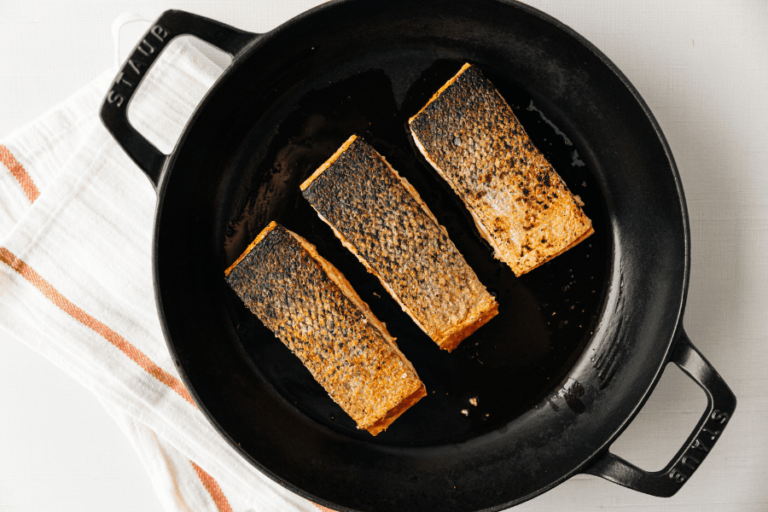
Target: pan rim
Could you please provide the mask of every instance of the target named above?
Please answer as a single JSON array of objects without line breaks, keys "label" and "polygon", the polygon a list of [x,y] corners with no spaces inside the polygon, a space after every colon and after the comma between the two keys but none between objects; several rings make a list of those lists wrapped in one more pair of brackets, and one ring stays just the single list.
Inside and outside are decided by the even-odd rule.
[{"label": "pan rim", "polygon": [[[658,382],[680,334],[688,290],[691,260],[690,253],[690,227],[686,202],[680,177],[670,146],[650,108],[633,85],[614,63],[597,48],[574,30],[551,16],[525,4],[512,0],[491,0],[497,3],[521,10],[558,29],[590,51],[609,71],[619,79],[638,105],[649,122],[668,162],[678,198],[684,235],[683,242],[685,263],[682,275],[679,305],[675,314],[675,329],[671,332],[662,364],[657,368],[650,385],[644,392],[641,399],[616,431],[588,458],[563,476],[535,492],[509,502],[483,510],[500,510],[523,503],[555,487],[574,475],[579,473],[612,444],[634,419],[653,391]],[[314,495],[282,479],[247,453],[225,432],[202,401],[192,385],[172,343],[165,311],[158,273],[158,242],[166,190],[175,165],[190,133],[189,129],[200,117],[216,91],[236,68],[233,64],[222,74],[190,118],[173,152],[166,161],[158,187],[158,197],[153,240],[153,275],[156,302],[163,332],[170,352],[183,381],[199,408],[208,418],[213,426],[242,457],[273,481],[299,495],[316,503],[342,510],[348,510]],[[256,39],[240,58],[244,60],[268,40],[319,12],[341,5],[357,2],[361,0],[333,0],[302,13]],[[584,351],[574,364],[575,368],[587,355]]]}]

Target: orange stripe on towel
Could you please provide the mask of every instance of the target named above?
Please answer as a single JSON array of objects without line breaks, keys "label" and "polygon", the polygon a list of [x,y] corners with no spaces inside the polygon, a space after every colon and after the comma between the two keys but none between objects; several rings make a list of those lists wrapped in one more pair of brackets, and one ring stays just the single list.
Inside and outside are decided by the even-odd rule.
[{"label": "orange stripe on towel", "polygon": [[190,461],[193,468],[203,485],[210,495],[220,512],[232,512],[232,509],[227,499],[216,480],[196,464],[192,461]]},{"label": "orange stripe on towel", "polygon": [[40,193],[34,182],[20,162],[16,159],[6,146],[0,144],[0,163],[4,164],[19,184],[29,200],[32,204],[39,197]]},{"label": "orange stripe on towel", "polygon": [[177,393],[185,400],[194,406],[194,401],[180,380],[167,372],[157,365],[146,355],[124,338],[104,324],[93,317],[67,299],[48,282],[33,269],[17,257],[6,248],[0,247],[0,260],[12,268],[40,291],[48,299],[60,309],[82,324],[88,327],[103,337],[156,379],[170,388]]}]

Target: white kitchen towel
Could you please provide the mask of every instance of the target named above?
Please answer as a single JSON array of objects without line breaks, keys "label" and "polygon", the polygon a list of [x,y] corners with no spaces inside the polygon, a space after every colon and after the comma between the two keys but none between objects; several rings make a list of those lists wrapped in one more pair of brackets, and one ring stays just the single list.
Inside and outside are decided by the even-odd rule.
[{"label": "white kitchen towel", "polygon": [[[316,506],[274,483],[239,456],[210,425],[183,386],[165,345],[154,301],[151,262],[152,229],[156,195],[149,181],[117,144],[98,120],[98,107],[117,71],[113,68],[54,109],[0,141],[0,327],[43,354],[96,394],[134,444],[167,511],[317,511]],[[222,70],[186,39],[173,41],[152,69],[132,102],[129,116],[138,129],[160,147],[172,148],[190,114]]]}]

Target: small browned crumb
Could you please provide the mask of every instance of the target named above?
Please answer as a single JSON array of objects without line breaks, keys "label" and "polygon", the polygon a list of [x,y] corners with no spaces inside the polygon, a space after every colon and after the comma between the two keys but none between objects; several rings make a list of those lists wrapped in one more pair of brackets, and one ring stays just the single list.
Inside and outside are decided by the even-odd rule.
[{"label": "small browned crumb", "polygon": [[463,416],[467,416],[469,415],[469,411],[467,409],[463,409],[462,411],[461,409],[461,414],[465,415]]},{"label": "small browned crumb", "polygon": [[478,405],[478,401],[477,397],[473,397],[469,399],[470,404],[476,407]]}]

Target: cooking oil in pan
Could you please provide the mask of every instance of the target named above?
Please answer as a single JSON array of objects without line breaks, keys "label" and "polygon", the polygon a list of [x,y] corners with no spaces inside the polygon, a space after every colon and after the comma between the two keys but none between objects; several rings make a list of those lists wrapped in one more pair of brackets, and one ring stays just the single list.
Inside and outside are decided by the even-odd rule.
[{"label": "cooking oil in pan", "polygon": [[[405,413],[387,431],[374,438],[356,428],[355,423],[330,398],[289,350],[231,293],[230,308],[242,343],[259,372],[285,399],[314,420],[344,434],[377,443],[397,445],[436,445],[473,437],[497,429],[545,399],[561,384],[593,333],[602,302],[602,292],[609,268],[610,248],[609,228],[603,200],[587,159],[573,138],[559,128],[545,106],[504,78],[485,71],[513,109],[533,141],[561,175],[572,192],[581,196],[596,233],[573,249],[517,279],[507,265],[493,258],[491,248],[480,236],[463,203],[411,145],[406,122],[463,63],[439,60],[422,72],[403,76],[416,76],[398,102],[393,92],[393,82],[405,80],[377,69],[308,91],[280,123],[259,162],[243,162],[251,179],[240,201],[233,206],[224,247],[229,265],[268,222],[274,219],[316,244],[319,253],[339,268],[392,334],[425,383],[429,395]],[[338,240],[302,197],[298,186],[352,134],[360,135],[379,152],[414,186],[465,258],[499,303],[499,315],[463,342],[451,354],[441,350],[410,319],[380,284]]]}]

